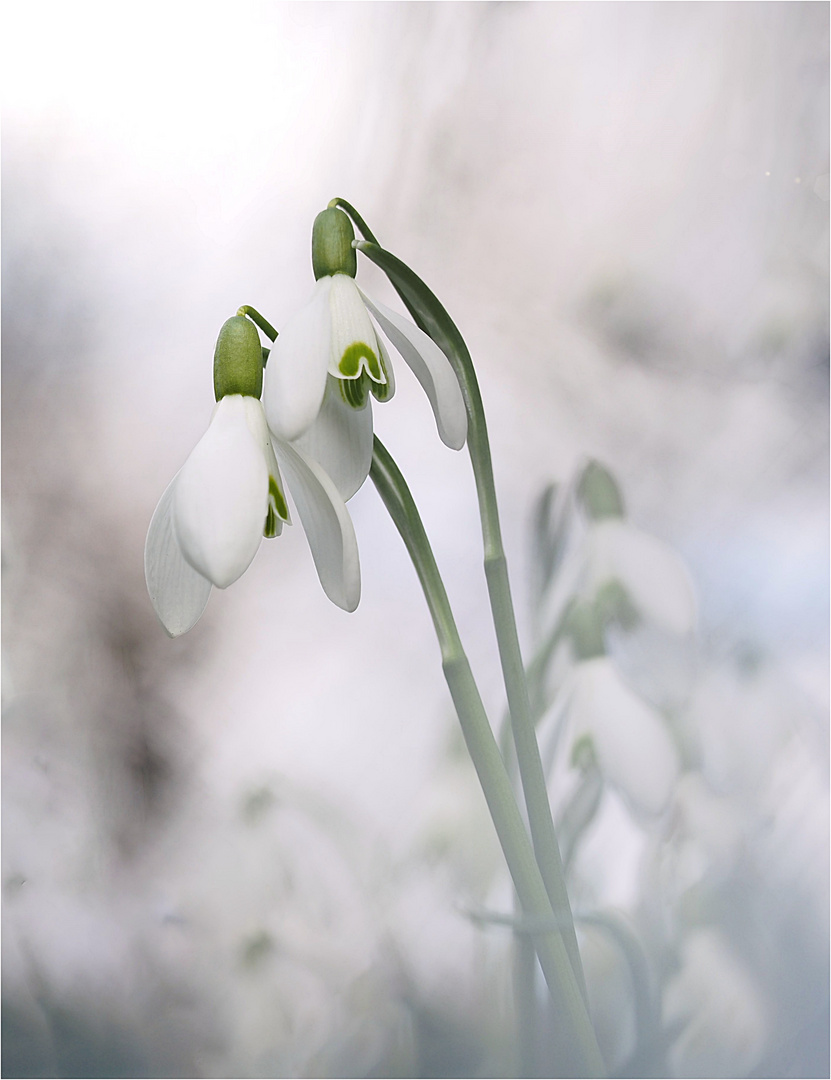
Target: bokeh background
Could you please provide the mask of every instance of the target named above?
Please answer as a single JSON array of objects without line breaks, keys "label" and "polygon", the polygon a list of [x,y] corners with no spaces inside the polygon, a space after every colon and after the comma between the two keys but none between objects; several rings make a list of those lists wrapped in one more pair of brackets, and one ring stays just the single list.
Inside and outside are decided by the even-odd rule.
[{"label": "bokeh background", "polygon": [[[687,560],[698,594],[700,623],[685,697],[714,748],[710,781],[749,810],[742,860],[721,869],[756,898],[750,927],[741,888],[721,929],[767,1009],[764,1038],[730,1075],[827,1075],[828,835],[828,5],[824,3],[172,3],[31,3],[3,10],[3,704],[4,1076],[499,1076],[510,1039],[508,934],[471,923],[466,908],[507,894],[475,779],[460,749],[431,626],[412,570],[370,484],[350,502],[361,551],[364,594],[354,616],[335,609],[323,596],[299,525],[266,545],[239,583],[213,595],[203,620],[183,640],[167,640],[146,597],[141,553],[154,504],[205,428],[212,405],[211,359],[218,327],[245,302],[280,327],[310,294],[310,223],[334,195],[353,202],[382,241],[430,283],[470,342],[485,400],[521,635],[531,648],[529,518],[542,487],[568,479],[588,455],[609,464],[625,492],[632,522],[670,544]],[[487,706],[496,723],[504,703],[489,622],[469,461],[439,444],[425,397],[400,364],[396,399],[376,412],[376,428],[399,461],[422,509]],[[625,845],[595,846],[592,895],[625,911],[646,887]],[[360,284],[389,304],[395,296],[376,268],[362,264]]]}]

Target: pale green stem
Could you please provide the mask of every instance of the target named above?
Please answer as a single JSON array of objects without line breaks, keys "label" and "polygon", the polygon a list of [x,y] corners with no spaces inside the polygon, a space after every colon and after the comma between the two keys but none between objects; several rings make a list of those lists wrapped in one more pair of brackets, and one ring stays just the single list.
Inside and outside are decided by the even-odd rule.
[{"label": "pale green stem", "polygon": [[539,1076],[538,1065],[539,1011],[535,988],[537,958],[534,944],[529,935],[525,933],[513,933],[513,985],[516,1020],[517,1054],[518,1077],[535,1077]]},{"label": "pale green stem", "polygon": [[376,436],[370,474],[408,550],[422,586],[440,644],[443,670],[461,725],[524,915],[534,928],[532,939],[554,1003],[564,1021],[570,1042],[578,1051],[585,1076],[605,1076],[605,1069],[579,983],[527,833],[506,770],[466,657],[438,568],[412,496],[395,463]]},{"label": "pale green stem", "polygon": [[[549,898],[564,931],[566,945],[583,999],[588,1000],[574,925],[532,715],[519,643],[501,534],[486,421],[478,383],[467,345],[442,305],[421,280],[405,264],[379,246],[352,207],[340,198],[330,203],[344,208],[369,240],[354,245],[385,270],[418,326],[443,348],[459,380],[468,416],[468,446],[476,482],[484,544],[484,565],[523,790],[534,849]],[[427,295],[430,299],[430,310],[411,301]]]}]

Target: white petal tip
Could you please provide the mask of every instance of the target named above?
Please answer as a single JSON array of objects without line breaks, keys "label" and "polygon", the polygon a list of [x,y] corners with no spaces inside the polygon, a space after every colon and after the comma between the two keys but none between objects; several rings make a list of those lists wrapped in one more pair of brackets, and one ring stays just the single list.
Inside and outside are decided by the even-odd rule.
[{"label": "white petal tip", "polygon": [[211,583],[188,564],[182,554],[172,528],[171,505],[177,477],[168,486],[151,520],[145,547],[145,576],[149,595],[157,616],[166,634],[173,639],[190,630],[200,618],[207,604],[211,590]]}]

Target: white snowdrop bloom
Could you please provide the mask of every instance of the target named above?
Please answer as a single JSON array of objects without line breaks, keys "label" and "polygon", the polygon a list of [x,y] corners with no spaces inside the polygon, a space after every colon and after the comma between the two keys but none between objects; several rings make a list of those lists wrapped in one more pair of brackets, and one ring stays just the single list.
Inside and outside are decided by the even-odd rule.
[{"label": "white snowdrop bloom", "polygon": [[577,664],[571,676],[570,685],[566,690],[568,723],[572,747],[585,737],[591,739],[601,771],[606,779],[619,789],[632,807],[647,814],[659,814],[667,806],[680,773],[679,756],[665,722],[655,710],[627,686],[608,657],[596,655]]},{"label": "white snowdrop bloom", "polygon": [[[277,457],[287,477],[324,591],[341,608],[354,611],[360,597],[360,574],[355,531],[337,487],[319,464],[285,442],[271,438],[259,394],[262,380],[262,351],[254,325],[239,316],[227,322],[220,333],[215,361],[215,383],[218,399],[207,431],[164,493],[150,523],[145,548],[145,575],[151,600],[163,626],[172,637],[189,631],[204,611],[212,586],[227,588],[249,567],[264,535],[274,538],[290,520]],[[240,387],[253,393],[230,392]]]},{"label": "white snowdrop bloom", "polygon": [[383,402],[394,394],[393,367],[383,337],[376,330],[375,323],[413,371],[429,398],[441,439],[452,448],[461,449],[467,436],[467,418],[461,390],[450,362],[433,340],[405,317],[369,299],[355,284],[356,256],[351,244],[355,234],[346,213],[333,207],[319,214],[313,229],[313,264],[317,281],[310,301],[286,324],[273,346],[266,373],[263,400],[270,429],[278,436],[319,461],[336,482],[343,498],[349,499],[368,476],[372,453],[372,416],[370,395]]},{"label": "white snowdrop bloom", "polygon": [[630,969],[623,953],[609,935],[595,926],[580,925],[580,950],[589,998],[591,1019],[610,1075],[616,1075],[636,1049],[637,1030],[635,1000]]},{"label": "white snowdrop bloom", "polygon": [[673,549],[658,539],[636,528],[626,519],[622,496],[612,475],[597,462],[591,461],[584,470],[577,491],[577,497],[589,519],[587,546],[586,590],[594,596],[610,585],[621,585],[639,615],[674,634],[684,635],[696,628],[697,606],[693,582],[685,564]]},{"label": "white snowdrop bloom", "polygon": [[589,538],[589,562],[590,588],[595,594],[609,582],[620,582],[640,615],[675,634],[683,635],[692,631],[696,625],[697,609],[695,594],[690,574],[680,557],[667,545],[658,539],[638,529],[622,518],[608,518],[591,524]]},{"label": "white snowdrop bloom", "polygon": [[669,982],[664,993],[662,1013],[664,1026],[682,1029],[669,1050],[669,1060],[674,1077],[747,1077],[760,1062],[765,1051],[769,1021],[765,1004],[749,972],[733,954],[721,935],[711,928],[702,928],[693,932],[682,945],[680,970]]}]

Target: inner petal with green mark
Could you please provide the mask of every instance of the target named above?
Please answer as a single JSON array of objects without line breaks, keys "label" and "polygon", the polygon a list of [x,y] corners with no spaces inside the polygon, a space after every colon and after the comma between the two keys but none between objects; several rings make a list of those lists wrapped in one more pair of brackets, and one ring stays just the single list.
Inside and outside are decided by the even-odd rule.
[{"label": "inner petal with green mark", "polygon": [[329,292],[329,304],[331,323],[329,373],[341,380],[359,380],[365,372],[373,383],[384,384],[387,380],[374,328],[361,295],[353,279],[343,273],[337,273],[332,276]]},{"label": "inner petal with green mark", "polygon": [[366,372],[362,372],[357,378],[343,378],[338,381],[342,398],[346,404],[357,410],[361,409],[366,405],[368,398],[368,388],[374,386]]},{"label": "inner petal with green mark", "polygon": [[283,523],[289,521],[289,516],[284,494],[281,489],[278,482],[273,475],[269,475],[269,495],[267,512],[263,531],[265,538],[272,538],[277,536],[281,533]]},{"label": "inner petal with green mark", "polygon": [[373,349],[364,342],[352,342],[343,353],[338,364],[338,371],[341,378],[353,379],[358,377],[362,370],[366,370],[372,380],[379,383],[385,383],[386,379],[378,357]]}]

